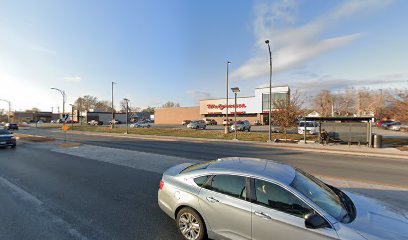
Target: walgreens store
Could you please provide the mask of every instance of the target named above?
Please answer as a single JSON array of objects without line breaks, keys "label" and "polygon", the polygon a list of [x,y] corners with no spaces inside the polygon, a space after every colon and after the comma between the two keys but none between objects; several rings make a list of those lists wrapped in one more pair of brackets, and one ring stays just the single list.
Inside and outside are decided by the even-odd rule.
[{"label": "walgreens store", "polygon": [[[237,97],[236,111],[237,115],[237,120],[248,120],[252,124],[257,123],[264,124],[268,124],[269,106],[269,87],[264,88],[255,88],[255,96],[245,97]],[[226,97],[221,99],[216,99],[200,100],[200,114],[203,119],[215,119],[221,125],[227,113]],[[272,101],[280,99],[287,99],[290,95],[290,90],[288,86],[272,87]],[[233,120],[235,112],[235,100],[232,93],[232,98],[228,98],[228,118]],[[272,110],[274,110],[274,107],[272,103]]]}]

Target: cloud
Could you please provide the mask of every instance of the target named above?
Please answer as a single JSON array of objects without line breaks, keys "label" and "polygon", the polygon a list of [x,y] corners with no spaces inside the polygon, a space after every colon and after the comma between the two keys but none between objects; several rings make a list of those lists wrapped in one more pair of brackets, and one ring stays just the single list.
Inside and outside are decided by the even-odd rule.
[{"label": "cloud", "polygon": [[269,59],[267,51],[267,47],[264,41],[269,38],[271,46],[273,63],[273,73],[281,72],[292,68],[302,64],[311,59],[332,50],[348,44],[361,37],[362,33],[353,33],[344,35],[325,38],[320,36],[333,25],[360,11],[367,11],[386,4],[390,1],[370,0],[354,0],[346,1],[331,12],[328,12],[319,16],[306,24],[295,27],[292,27],[296,21],[296,15],[298,11],[298,3],[294,0],[282,0],[280,1],[274,1],[270,4],[262,2],[255,6],[254,32],[256,41],[255,46],[257,50],[257,54],[235,70],[231,75],[231,79],[253,79],[265,76],[269,73]]},{"label": "cloud", "polygon": [[79,76],[68,76],[63,78],[65,79],[63,80],[70,82],[79,82],[81,81],[81,77]]},{"label": "cloud", "polygon": [[[350,79],[338,78],[325,74],[318,74],[305,71],[294,73],[297,80],[291,83],[291,87],[295,89],[302,89],[302,92],[312,95],[317,93],[323,90],[342,90],[350,88],[364,88],[369,87],[374,89],[385,88],[392,88],[393,85],[397,85],[400,89],[404,86],[408,87],[408,73],[397,73],[381,75],[377,75],[371,76],[364,78],[352,78]],[[266,84],[259,86],[259,87],[263,87],[267,85]]]},{"label": "cloud", "polygon": [[203,99],[207,99],[211,97],[211,94],[208,92],[199,91],[195,90],[188,90],[187,93],[189,95],[196,101],[198,102],[199,101]]}]

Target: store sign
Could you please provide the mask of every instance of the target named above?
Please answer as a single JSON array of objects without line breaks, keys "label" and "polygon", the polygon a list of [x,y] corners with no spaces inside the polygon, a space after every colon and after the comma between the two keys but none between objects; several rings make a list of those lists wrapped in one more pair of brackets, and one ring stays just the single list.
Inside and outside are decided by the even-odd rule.
[{"label": "store sign", "polygon": [[[210,109],[218,109],[222,110],[228,107],[227,106],[226,104],[217,104],[219,105],[213,104],[207,104],[207,108]],[[230,104],[229,103],[228,108],[246,108],[248,107],[244,104],[236,104],[236,107],[235,104]]]}]

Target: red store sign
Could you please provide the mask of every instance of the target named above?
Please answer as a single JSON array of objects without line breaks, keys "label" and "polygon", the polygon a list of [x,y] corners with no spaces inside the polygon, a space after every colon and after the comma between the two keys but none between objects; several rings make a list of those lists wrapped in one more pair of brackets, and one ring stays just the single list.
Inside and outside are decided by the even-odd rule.
[{"label": "red store sign", "polygon": [[[207,104],[207,108],[210,109],[218,109],[222,110],[226,108],[228,106],[225,104],[217,104],[219,105],[213,104]],[[236,108],[245,108],[248,107],[244,104],[236,104]],[[229,104],[228,107],[232,109],[233,108],[235,108],[235,104]]]}]

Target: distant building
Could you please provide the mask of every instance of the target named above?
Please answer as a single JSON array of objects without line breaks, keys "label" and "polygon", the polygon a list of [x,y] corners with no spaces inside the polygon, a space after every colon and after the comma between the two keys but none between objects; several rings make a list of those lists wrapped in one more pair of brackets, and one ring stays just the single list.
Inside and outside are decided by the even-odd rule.
[{"label": "distant building", "polygon": [[11,113],[11,121],[14,122],[36,122],[41,120],[42,121],[48,123],[52,121],[50,120],[55,120],[60,118],[60,114],[56,114],[51,112],[30,112],[16,111]]},{"label": "distant building", "polygon": [[[180,124],[184,120],[214,119],[218,124],[222,124],[227,112],[226,98],[222,98],[218,99],[210,99],[200,100],[200,105],[195,107],[162,108],[155,109],[155,124]],[[248,120],[251,124],[255,123],[268,124],[269,110],[269,87],[263,88],[255,88],[255,96],[242,97],[238,94],[236,106],[233,93],[229,94],[228,105],[228,118],[233,120],[236,107],[237,119],[238,120]],[[278,87],[272,87],[272,111],[274,111],[274,100],[280,100],[289,99],[290,95],[290,90],[288,86],[282,86]]]}]

